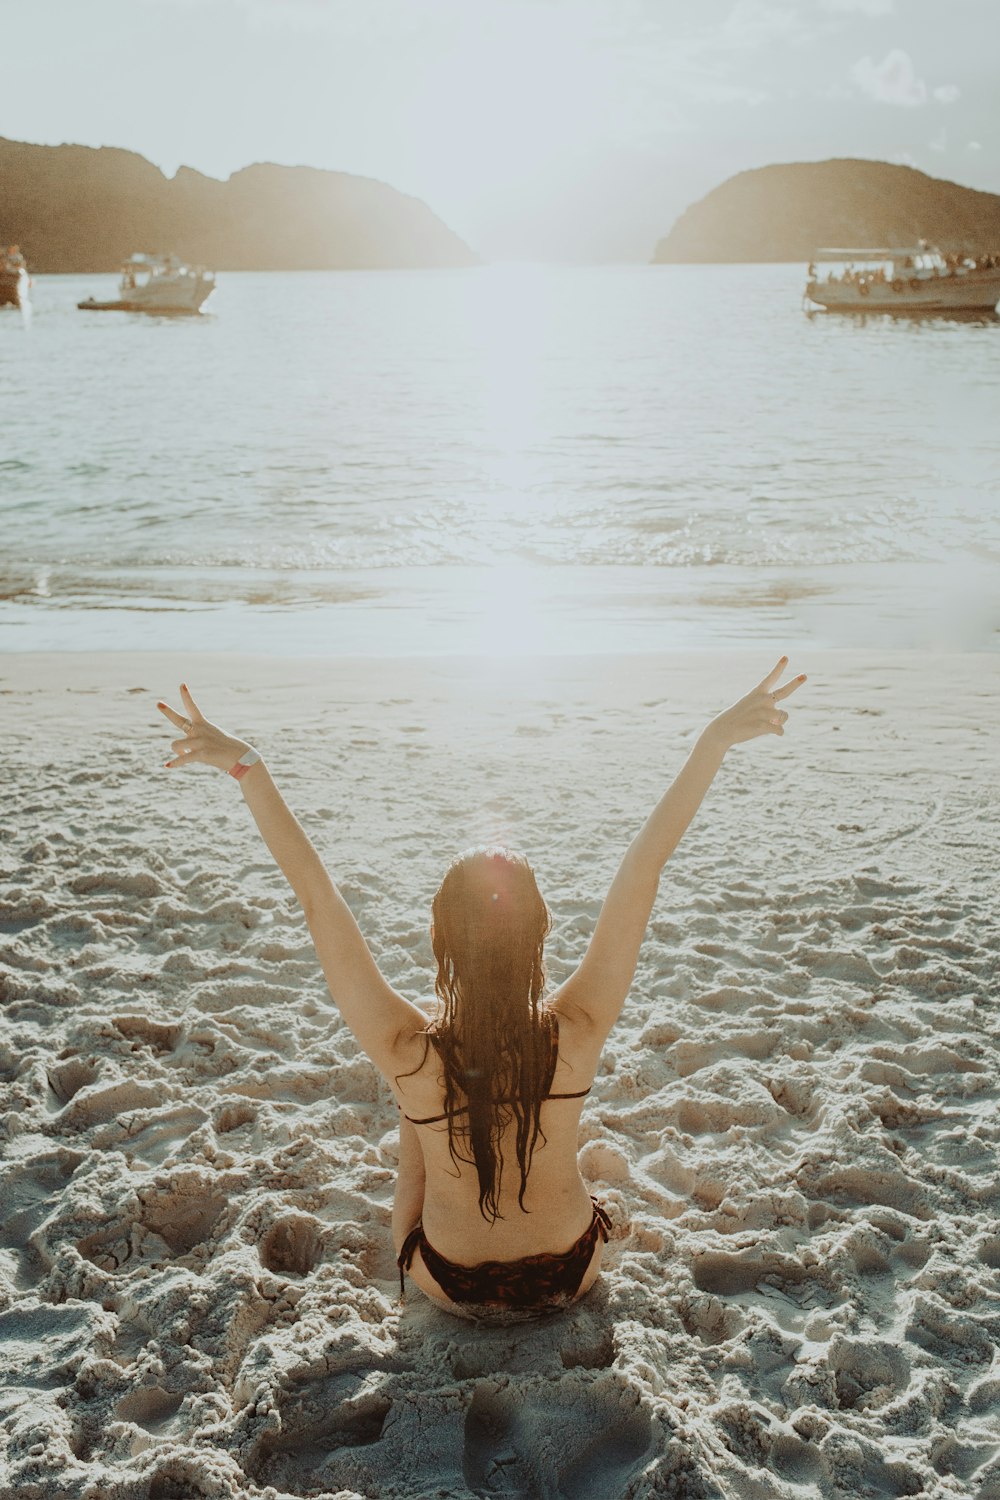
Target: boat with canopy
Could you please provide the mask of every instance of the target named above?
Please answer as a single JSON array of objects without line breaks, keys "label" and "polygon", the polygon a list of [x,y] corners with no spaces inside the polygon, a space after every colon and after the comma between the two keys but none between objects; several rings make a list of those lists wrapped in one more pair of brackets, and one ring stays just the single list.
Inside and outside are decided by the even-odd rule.
[{"label": "boat with canopy", "polygon": [[[943,252],[921,240],[915,247],[866,248],[835,247],[816,250],[810,264],[804,300],[829,311],[885,311],[896,312],[956,310],[994,310],[1000,298],[1000,253]],[[831,266],[824,276],[819,269],[821,265]]]}]

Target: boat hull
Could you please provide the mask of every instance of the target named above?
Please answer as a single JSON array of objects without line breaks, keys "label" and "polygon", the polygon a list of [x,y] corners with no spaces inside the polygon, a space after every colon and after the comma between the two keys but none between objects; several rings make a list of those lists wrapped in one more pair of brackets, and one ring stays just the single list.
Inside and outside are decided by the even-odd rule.
[{"label": "boat hull", "polygon": [[126,297],[110,300],[99,300],[92,297],[77,304],[78,310],[142,312],[159,315],[190,315],[198,313],[214,289],[214,280],[192,276],[186,276],[174,281],[157,276],[148,285],[132,288]]},{"label": "boat hull", "polygon": [[113,311],[136,312],[162,316],[194,316],[200,314],[201,304],[193,306],[147,303],[117,300],[113,301],[100,301],[90,298],[77,304],[78,310],[93,311]]},{"label": "boat hull", "polygon": [[30,281],[26,271],[22,267],[15,270],[0,270],[0,306],[10,306],[19,307],[27,303]]},{"label": "boat hull", "polygon": [[806,289],[806,298],[830,311],[905,313],[943,311],[993,311],[1000,300],[1000,272],[986,275],[973,273],[952,276],[914,277],[894,288],[891,282],[870,281],[865,291],[858,283],[810,282]]}]

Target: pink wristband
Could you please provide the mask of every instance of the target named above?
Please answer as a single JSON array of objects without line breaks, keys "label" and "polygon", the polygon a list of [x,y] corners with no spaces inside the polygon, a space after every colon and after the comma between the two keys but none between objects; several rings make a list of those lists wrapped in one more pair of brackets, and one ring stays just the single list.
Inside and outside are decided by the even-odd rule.
[{"label": "pink wristband", "polygon": [[251,749],[246,752],[227,773],[239,781],[253,765],[259,762],[261,758],[257,752]]}]

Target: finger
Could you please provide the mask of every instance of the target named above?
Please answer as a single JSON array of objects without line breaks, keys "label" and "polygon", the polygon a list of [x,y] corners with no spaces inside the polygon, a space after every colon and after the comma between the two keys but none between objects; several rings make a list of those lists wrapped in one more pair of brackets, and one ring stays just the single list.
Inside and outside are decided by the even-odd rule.
[{"label": "finger", "polygon": [[189,715],[191,718],[201,720],[203,717],[186,683],[180,685],[180,691]]},{"label": "finger", "polygon": [[200,752],[186,752],[181,751],[175,758],[164,763],[165,768],[172,769],[178,767],[182,767],[197,763],[201,759]]},{"label": "finger", "polygon": [[780,676],[787,664],[788,660],[787,656],[782,656],[775,666],[760,682],[759,687],[768,692]]},{"label": "finger", "polygon": [[171,743],[171,749],[176,754],[189,754],[201,748],[201,742],[190,738],[182,738]]},{"label": "finger", "polygon": [[184,717],[165,703],[161,701],[155,705],[175,727],[183,728],[186,721]]},{"label": "finger", "polygon": [[773,696],[777,702],[788,696],[799,688],[807,679],[806,674],[801,674],[790,682],[782,686],[774,691]]}]

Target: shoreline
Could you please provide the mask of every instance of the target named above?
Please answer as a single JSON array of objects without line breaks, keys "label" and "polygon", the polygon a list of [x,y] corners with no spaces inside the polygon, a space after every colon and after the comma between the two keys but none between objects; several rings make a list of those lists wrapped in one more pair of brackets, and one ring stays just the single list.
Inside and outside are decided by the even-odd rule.
[{"label": "shoreline", "polygon": [[930,563],[905,562],[815,566],[713,565],[675,567],[553,564],[316,570],[312,572],[260,570],[254,603],[236,594],[248,584],[242,569],[189,569],[191,591],[162,596],[150,591],[158,581],[149,570],[132,569],[115,576],[119,594],[100,595],[62,583],[50,603],[53,567],[37,565],[31,587],[25,570],[15,593],[0,610],[0,653],[122,649],[159,651],[166,630],[175,649],[200,651],[208,638],[217,650],[290,657],[393,657],[645,655],[691,650],[760,650],[777,654],[792,640],[811,650],[851,650],[877,639],[880,650],[1000,653],[1000,608],[993,567],[957,556]]}]

